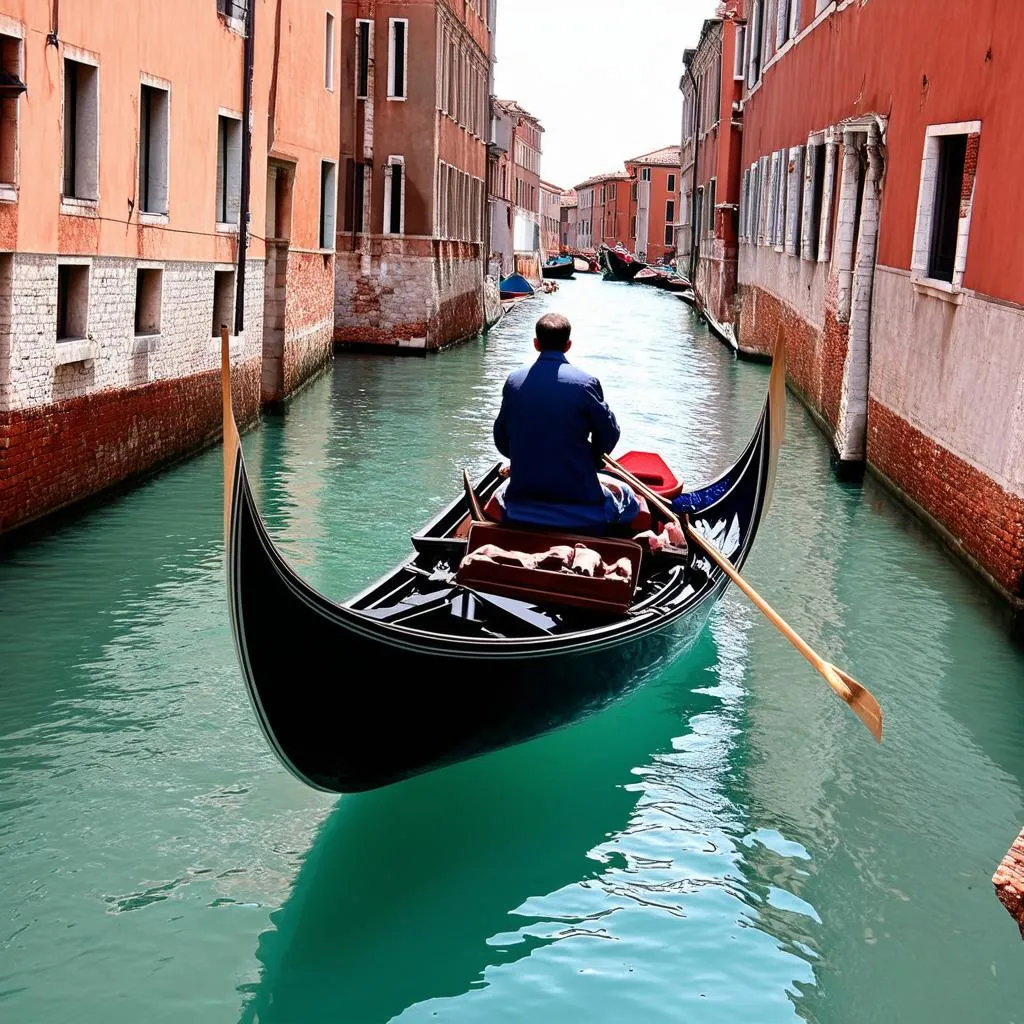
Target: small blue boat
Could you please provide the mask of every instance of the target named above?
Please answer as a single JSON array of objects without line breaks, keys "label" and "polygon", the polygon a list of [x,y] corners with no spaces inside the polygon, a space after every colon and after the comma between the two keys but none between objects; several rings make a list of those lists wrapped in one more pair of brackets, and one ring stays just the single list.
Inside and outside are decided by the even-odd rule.
[{"label": "small blue boat", "polygon": [[574,259],[570,256],[551,256],[542,267],[542,274],[545,279],[559,279],[561,280],[573,278],[575,271]]},{"label": "small blue boat", "polygon": [[520,274],[513,274],[500,281],[499,287],[501,300],[531,296],[535,294],[535,290],[528,280]]}]

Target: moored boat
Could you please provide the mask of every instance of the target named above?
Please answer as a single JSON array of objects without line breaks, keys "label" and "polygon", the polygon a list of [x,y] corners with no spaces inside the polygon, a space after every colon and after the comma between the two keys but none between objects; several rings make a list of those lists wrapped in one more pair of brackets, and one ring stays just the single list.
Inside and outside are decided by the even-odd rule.
[{"label": "moored boat", "polygon": [[561,280],[570,279],[574,276],[575,270],[573,258],[569,256],[563,257],[551,257],[542,267],[542,274],[545,279],[554,279]]},{"label": "moored boat", "polygon": [[527,297],[535,295],[535,289],[526,278],[519,274],[513,274],[500,281],[499,288],[500,297],[502,300]]},{"label": "moored boat", "polygon": [[[470,492],[459,495],[414,537],[408,558],[357,597],[339,605],[305,583],[275,547],[255,505],[231,405],[230,360],[225,332],[222,342],[225,533],[229,610],[242,673],[262,730],[283,764],[301,781],[331,793],[368,790],[535,737],[595,711],[658,674],[695,640],[729,579],[693,545],[683,557],[643,553],[625,614],[488,591],[485,583],[467,585],[457,570],[470,545],[473,503],[488,501],[503,479],[497,465]],[[694,529],[711,540],[738,566],[745,561],[770,500],[784,424],[785,362],[781,345],[772,370],[768,396],[753,436],[737,462],[711,483],[688,492],[669,481],[660,489],[676,514],[687,514]],[[647,467],[664,463],[649,455]]]},{"label": "moored boat", "polygon": [[600,269],[596,259],[577,255],[573,257],[574,267],[577,273],[599,273]]}]

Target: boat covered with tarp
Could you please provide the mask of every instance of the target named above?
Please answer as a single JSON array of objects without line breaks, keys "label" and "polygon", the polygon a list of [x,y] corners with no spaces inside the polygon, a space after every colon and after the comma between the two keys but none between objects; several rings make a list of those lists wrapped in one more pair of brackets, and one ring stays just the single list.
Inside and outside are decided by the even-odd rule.
[{"label": "boat covered with tarp", "polygon": [[[230,363],[225,332],[222,360],[226,569],[231,623],[242,674],[258,720],[272,749],[297,779],[331,793],[369,790],[536,737],[594,712],[657,675],[696,640],[729,578],[698,546],[649,551],[632,538],[582,538],[576,547],[594,548],[623,570],[620,579],[573,578],[544,570],[511,566],[507,573],[481,555],[495,537],[525,552],[566,538],[486,523],[484,513],[504,477],[499,463],[459,493],[413,537],[409,556],[361,594],[340,603],[310,587],[280,553],[262,520],[247,473],[231,402]],[[632,471],[739,567],[746,560],[770,500],[784,425],[785,362],[781,344],[774,362],[766,401],[752,437],[734,464],[707,485],[685,489],[657,455],[633,452]]]},{"label": "boat covered with tarp", "polygon": [[528,297],[534,295],[535,290],[532,284],[523,276],[517,273],[500,280],[499,288],[501,300]]}]

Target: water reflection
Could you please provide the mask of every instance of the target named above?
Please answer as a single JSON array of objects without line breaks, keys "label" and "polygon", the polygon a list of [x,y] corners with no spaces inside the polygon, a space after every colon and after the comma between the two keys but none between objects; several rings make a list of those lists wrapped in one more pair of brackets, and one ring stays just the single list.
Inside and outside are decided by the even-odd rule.
[{"label": "water reflection", "polygon": [[[707,636],[685,663],[611,711],[543,740],[371,794],[343,798],[318,835],[285,906],[272,916],[274,928],[260,937],[261,979],[246,1003],[242,1020],[263,1022],[326,1019],[368,1022],[465,1013],[460,997],[468,993],[470,1011],[490,1020],[497,995],[487,992],[496,976],[517,987],[545,973],[545,963],[583,954],[593,966],[606,949],[615,962],[630,956],[638,924],[649,931],[652,911],[678,922],[706,904],[742,920],[758,895],[744,893],[735,866],[743,816],[722,796],[734,730],[728,720],[739,691],[722,677],[714,645]],[[722,993],[707,960],[679,956],[676,1007]],[[753,934],[737,943],[755,950],[757,984],[770,980],[782,990],[792,978],[790,965]],[[797,977],[809,974],[802,960]],[[771,932],[766,918],[758,928]]]}]

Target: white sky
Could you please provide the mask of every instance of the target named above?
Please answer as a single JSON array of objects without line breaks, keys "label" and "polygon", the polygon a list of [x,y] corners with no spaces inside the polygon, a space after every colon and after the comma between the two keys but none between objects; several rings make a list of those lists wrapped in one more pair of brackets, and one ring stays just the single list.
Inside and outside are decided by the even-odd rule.
[{"label": "white sky", "polygon": [[697,45],[703,20],[713,16],[717,0],[497,0],[495,91],[499,98],[516,100],[544,125],[541,177],[567,190],[593,174],[622,169],[624,159],[680,142],[682,52]]}]

